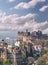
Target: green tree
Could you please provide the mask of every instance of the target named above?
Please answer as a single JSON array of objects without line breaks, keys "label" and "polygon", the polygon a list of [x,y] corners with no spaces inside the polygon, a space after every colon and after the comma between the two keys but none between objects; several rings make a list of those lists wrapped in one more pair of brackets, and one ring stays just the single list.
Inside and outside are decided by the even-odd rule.
[{"label": "green tree", "polygon": [[48,65],[48,53],[46,54],[45,54],[36,61],[37,65]]},{"label": "green tree", "polygon": [[24,54],[22,54],[22,58],[25,63],[26,57],[26,55]]},{"label": "green tree", "polygon": [[32,57],[28,57],[28,64],[30,64],[34,62],[36,60]]},{"label": "green tree", "polygon": [[7,60],[3,60],[3,65],[7,65],[11,64],[11,60],[9,59],[5,59]]},{"label": "green tree", "polygon": [[3,65],[3,63],[4,62],[0,61],[0,65]]},{"label": "green tree", "polygon": [[46,50],[43,49],[40,54],[41,56],[47,53]]}]

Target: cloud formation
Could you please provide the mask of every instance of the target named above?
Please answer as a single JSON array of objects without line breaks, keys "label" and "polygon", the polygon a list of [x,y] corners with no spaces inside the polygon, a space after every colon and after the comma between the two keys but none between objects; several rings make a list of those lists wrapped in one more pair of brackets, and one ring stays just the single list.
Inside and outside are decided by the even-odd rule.
[{"label": "cloud formation", "polygon": [[43,29],[43,33],[44,33],[48,34],[48,29],[47,27],[44,31]]},{"label": "cloud formation", "polygon": [[13,9],[13,8],[16,9],[22,8],[27,9],[33,7],[38,3],[41,2],[45,2],[45,0],[32,0],[28,2],[29,3],[23,2],[19,3],[19,4],[12,8],[10,8]]},{"label": "cloud formation", "polygon": [[48,7],[48,5],[47,5],[43,6],[43,7],[39,9],[39,11],[44,12]]},{"label": "cloud formation", "polygon": [[14,2],[16,0],[6,0],[9,2]]},{"label": "cloud formation", "polygon": [[0,12],[0,30],[15,30],[19,28],[21,27],[19,26],[26,24],[24,23],[28,22],[34,18],[35,14],[32,14],[30,13],[24,16],[19,16],[16,14],[6,16],[8,15],[4,14],[6,13]]},{"label": "cloud formation", "polygon": [[40,22],[36,22],[35,20],[35,16],[36,18],[37,14],[34,14],[30,13],[26,15],[22,16],[16,15],[18,14],[8,15],[8,17],[5,13],[1,12],[0,13],[0,30],[5,30],[5,31],[9,30],[7,31],[14,30],[12,31],[17,30],[24,30],[29,29],[31,31],[36,31],[34,30],[38,31],[36,30],[41,30],[46,33],[48,32],[48,21]]}]

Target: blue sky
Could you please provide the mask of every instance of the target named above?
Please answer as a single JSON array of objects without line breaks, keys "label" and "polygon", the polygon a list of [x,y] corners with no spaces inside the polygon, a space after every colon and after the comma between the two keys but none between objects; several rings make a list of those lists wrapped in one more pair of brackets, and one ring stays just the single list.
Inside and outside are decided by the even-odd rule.
[{"label": "blue sky", "polygon": [[[20,31],[25,31],[27,28],[29,31],[33,31],[42,30],[43,33],[47,33],[48,35],[48,0],[0,0],[0,35],[1,37],[10,36],[12,37],[16,36],[17,32]],[[10,35],[11,34],[13,35]]]}]

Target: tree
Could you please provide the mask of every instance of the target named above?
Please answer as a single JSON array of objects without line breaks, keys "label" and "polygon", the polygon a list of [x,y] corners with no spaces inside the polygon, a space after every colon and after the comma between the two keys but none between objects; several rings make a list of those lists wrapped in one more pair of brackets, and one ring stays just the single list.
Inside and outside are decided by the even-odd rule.
[{"label": "tree", "polygon": [[45,54],[36,61],[37,65],[48,65],[48,53],[46,54]]},{"label": "tree", "polygon": [[7,65],[11,64],[11,60],[9,59],[5,59],[7,60],[3,60],[3,65]]},{"label": "tree", "polygon": [[25,63],[26,57],[26,55],[24,54],[22,54],[22,58]]},{"label": "tree", "polygon": [[33,57],[28,57],[28,64],[34,63],[34,61],[35,61]]},{"label": "tree", "polygon": [[45,42],[47,49],[48,47],[48,41]]},{"label": "tree", "polygon": [[43,49],[40,54],[41,56],[47,53],[46,50]]},{"label": "tree", "polygon": [[0,61],[0,65],[3,65],[3,63],[4,62]]}]

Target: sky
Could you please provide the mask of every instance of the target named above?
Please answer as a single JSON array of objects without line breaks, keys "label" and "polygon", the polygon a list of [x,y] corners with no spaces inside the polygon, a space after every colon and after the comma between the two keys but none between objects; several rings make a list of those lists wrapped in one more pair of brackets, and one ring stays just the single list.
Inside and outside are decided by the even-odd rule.
[{"label": "sky", "polygon": [[18,31],[25,31],[27,29],[30,31],[34,31],[41,30],[43,33],[48,34],[48,0],[0,0],[0,38],[8,37],[15,38],[17,34]]}]

